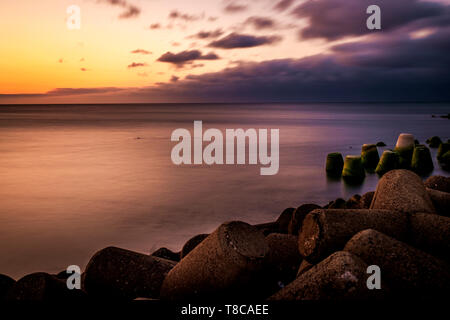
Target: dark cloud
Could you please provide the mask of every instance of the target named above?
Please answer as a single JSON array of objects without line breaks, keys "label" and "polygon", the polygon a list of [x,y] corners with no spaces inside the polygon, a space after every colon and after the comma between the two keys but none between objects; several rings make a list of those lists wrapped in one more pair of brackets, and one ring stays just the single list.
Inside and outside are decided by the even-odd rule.
[{"label": "dark cloud", "polygon": [[184,13],[182,13],[177,10],[174,10],[170,12],[169,17],[171,19],[178,19],[183,20],[186,22],[190,22],[199,20],[203,18],[203,15],[192,15]]},{"label": "dark cloud", "polygon": [[134,68],[147,66],[147,64],[145,63],[138,63],[135,62],[131,63],[131,64],[126,67],[128,68]]},{"label": "dark cloud", "polygon": [[210,43],[209,46],[212,47],[225,49],[244,48],[254,47],[263,45],[272,44],[281,41],[282,38],[279,36],[257,36],[234,33],[232,33],[227,36],[221,39],[219,39]]},{"label": "dark cloud", "polygon": [[230,14],[242,12],[247,10],[248,6],[247,5],[243,5],[233,2],[225,6],[224,11],[227,13],[232,13]]},{"label": "dark cloud", "polygon": [[[318,0],[314,1],[306,1],[296,7],[292,12],[296,17],[309,19],[309,25],[300,31],[301,38],[324,38],[330,40],[334,40],[348,36],[355,36],[367,34],[373,32],[367,29],[366,25],[366,21],[369,15],[365,12],[368,6],[374,4],[374,0]],[[379,5],[381,12],[382,32],[386,32],[405,25],[411,22],[421,19],[446,15],[447,10],[443,4],[413,0],[377,0],[375,4]]]},{"label": "dark cloud", "polygon": [[100,0],[100,2],[108,3],[109,4],[113,6],[117,6],[122,8],[126,10],[118,16],[120,17],[118,18],[124,19],[137,17],[141,12],[141,9],[125,0]]},{"label": "dark cloud", "polygon": [[252,25],[256,30],[269,29],[276,27],[277,23],[271,18],[265,17],[252,16],[254,17],[249,17],[244,23],[244,25]]},{"label": "dark cloud", "polygon": [[143,54],[145,55],[152,54],[152,52],[142,49],[137,49],[132,51],[131,52],[131,53],[136,54]]},{"label": "dark cloud", "polygon": [[197,33],[189,37],[189,38],[206,39],[216,38],[220,37],[224,32],[221,30],[223,29],[215,29],[217,30],[207,31],[200,31]]},{"label": "dark cloud", "polygon": [[173,74],[170,80],[172,82],[177,82],[179,79],[179,77],[174,75]]},{"label": "dark cloud", "polygon": [[219,56],[212,52],[204,55],[198,50],[190,50],[184,51],[177,53],[167,52],[160,57],[157,61],[169,63],[176,65],[178,67],[182,67],[186,64],[192,63],[196,60],[215,60],[219,59]]},{"label": "dark cloud", "polygon": [[161,24],[159,23],[153,23],[155,24],[151,24],[150,27],[151,30],[158,29],[162,28],[161,27]]},{"label": "dark cloud", "polygon": [[283,11],[290,7],[294,2],[296,0],[280,0],[274,7],[275,10],[279,11]]}]

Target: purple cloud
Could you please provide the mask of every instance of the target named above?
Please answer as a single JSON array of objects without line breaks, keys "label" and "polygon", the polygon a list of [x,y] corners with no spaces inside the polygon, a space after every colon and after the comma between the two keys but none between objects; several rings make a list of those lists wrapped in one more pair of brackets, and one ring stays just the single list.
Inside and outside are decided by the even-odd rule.
[{"label": "purple cloud", "polygon": [[145,63],[138,63],[135,62],[131,63],[131,64],[126,67],[128,68],[134,68],[147,66],[147,64]]},{"label": "purple cloud", "polygon": [[210,43],[209,46],[212,47],[224,49],[245,48],[254,47],[264,45],[273,44],[282,40],[281,36],[257,36],[234,33],[232,33],[227,36],[221,39],[219,39]]},{"label": "purple cloud", "polygon": [[167,52],[160,57],[157,61],[169,63],[176,65],[178,67],[182,67],[186,64],[192,63],[196,60],[215,60],[219,59],[219,56],[212,52],[204,55],[198,50],[187,50],[177,53]]},{"label": "purple cloud", "polygon": [[273,28],[277,25],[275,21],[272,19],[267,17],[263,17],[253,16],[254,17],[250,17],[244,22],[244,26],[249,24],[253,26],[256,30],[269,29]]},{"label": "purple cloud", "polygon": [[232,14],[242,12],[246,10],[247,10],[248,7],[245,5],[241,5],[237,3],[233,2],[225,6],[224,10],[226,13],[230,13]]},{"label": "purple cloud", "polygon": [[216,38],[220,37],[224,32],[221,30],[223,29],[215,29],[217,30],[209,31],[200,31],[197,33],[189,37],[189,38],[206,39]]},{"label": "purple cloud", "polygon": [[283,11],[290,7],[294,2],[296,0],[281,0],[274,6],[274,10],[279,11]]},{"label": "purple cloud", "polygon": [[131,52],[131,53],[136,54],[143,54],[145,55],[152,54],[152,52],[142,49],[137,49],[132,51]]},{"label": "purple cloud", "polygon": [[120,13],[119,18],[124,19],[137,17],[141,12],[141,9],[136,6],[129,3],[128,1],[124,0],[101,0],[101,2],[104,2],[109,4],[113,6],[116,6],[124,8],[125,10],[121,15]]}]

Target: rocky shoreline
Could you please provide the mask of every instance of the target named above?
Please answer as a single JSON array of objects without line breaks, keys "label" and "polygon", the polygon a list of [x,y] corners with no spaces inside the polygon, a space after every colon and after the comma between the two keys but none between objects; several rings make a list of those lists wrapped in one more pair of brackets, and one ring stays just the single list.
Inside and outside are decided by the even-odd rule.
[{"label": "rocky shoreline", "polygon": [[[303,204],[297,208],[286,208],[275,222],[253,225],[238,221],[226,222],[210,234],[200,234],[187,241],[180,252],[173,252],[166,248],[161,248],[148,255],[114,247],[103,248],[91,258],[82,275],[82,290],[68,290],[66,283],[67,275],[64,271],[57,275],[33,273],[16,281],[5,275],[0,275],[0,301],[23,301],[122,300],[147,299],[169,301],[191,300],[214,301],[225,299],[286,301],[297,300],[317,300],[415,298],[449,298],[450,283],[450,177],[434,176],[424,181],[410,170],[399,169],[390,171],[381,178],[375,192],[352,196],[349,200],[337,199],[322,207],[315,204]],[[381,269],[381,289],[369,290],[366,283],[368,276],[367,269],[372,264]]]}]

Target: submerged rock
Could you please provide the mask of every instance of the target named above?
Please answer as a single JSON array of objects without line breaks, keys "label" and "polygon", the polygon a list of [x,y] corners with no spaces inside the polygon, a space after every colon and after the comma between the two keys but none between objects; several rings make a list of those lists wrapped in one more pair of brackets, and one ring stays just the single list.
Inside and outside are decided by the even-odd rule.
[{"label": "submerged rock", "polygon": [[365,177],[365,173],[363,165],[360,156],[353,155],[349,155],[345,157],[344,167],[342,173],[342,175],[345,181],[349,183],[353,183],[357,184],[362,182],[363,181]]},{"label": "submerged rock", "polygon": [[441,161],[443,158],[444,154],[450,151],[450,144],[449,142],[445,142],[441,144],[440,143],[438,150],[437,157],[438,161]]},{"label": "submerged rock", "polygon": [[411,169],[415,172],[422,175],[422,174],[426,174],[432,171],[433,171],[434,167],[433,162],[430,151],[428,148],[422,145],[417,145],[414,149],[411,165]]},{"label": "submerged rock", "polygon": [[441,143],[442,143],[441,139],[437,136],[433,136],[433,137],[426,140],[426,142],[429,146],[431,148],[438,148]]},{"label": "submerged rock", "polygon": [[397,153],[389,150],[385,150],[383,153],[381,158],[376,168],[375,172],[380,175],[384,175],[385,173],[398,168],[399,166],[399,157]]},{"label": "submerged rock", "polygon": [[342,171],[344,163],[343,158],[341,153],[335,152],[336,153],[331,153],[327,155],[326,164],[326,170],[327,174],[334,177],[338,177],[341,176]]},{"label": "submerged rock", "polygon": [[380,159],[376,145],[372,144],[364,144],[362,147],[361,156],[361,160],[364,167],[367,171],[372,172],[374,171]]},{"label": "submerged rock", "polygon": [[449,171],[450,171],[450,151],[447,151],[442,157],[440,161],[441,166],[444,170]]}]

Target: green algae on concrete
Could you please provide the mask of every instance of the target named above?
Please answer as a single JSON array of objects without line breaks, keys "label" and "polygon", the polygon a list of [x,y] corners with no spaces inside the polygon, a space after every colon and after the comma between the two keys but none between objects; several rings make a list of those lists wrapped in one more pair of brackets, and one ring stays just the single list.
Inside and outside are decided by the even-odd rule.
[{"label": "green algae on concrete", "polygon": [[408,169],[411,167],[411,163],[412,157],[414,151],[415,141],[414,136],[411,134],[403,133],[399,135],[395,149],[399,156],[399,168]]},{"label": "green algae on concrete", "polygon": [[433,137],[426,140],[426,142],[429,146],[431,148],[438,148],[441,143],[442,143],[441,139],[437,136],[433,136]]},{"label": "green algae on concrete", "polygon": [[444,142],[439,145],[439,146],[437,154],[437,158],[440,162],[441,160],[441,159],[446,152],[450,151],[450,142]]},{"label": "green algae on concrete", "polygon": [[341,153],[335,152],[327,155],[326,164],[326,171],[328,175],[333,176],[339,176],[341,175],[344,163],[343,158]]},{"label": "green algae on concrete", "polygon": [[362,147],[361,156],[361,160],[364,167],[367,171],[372,172],[374,171],[380,159],[376,145],[372,144],[364,144]]},{"label": "green algae on concrete", "polygon": [[388,150],[385,150],[382,155],[380,160],[375,170],[376,174],[382,175],[391,170],[397,169],[399,165],[399,156],[396,152]]},{"label": "green algae on concrete", "polygon": [[356,155],[349,155],[345,157],[344,165],[342,173],[342,175],[345,181],[351,183],[360,183],[364,180],[365,176],[365,173],[363,165],[361,159],[361,157]]},{"label": "green algae on concrete", "polygon": [[422,145],[417,145],[414,150],[414,151],[411,164],[411,169],[417,173],[420,174],[426,174],[430,172],[434,169],[434,167],[430,151],[426,146]]}]

